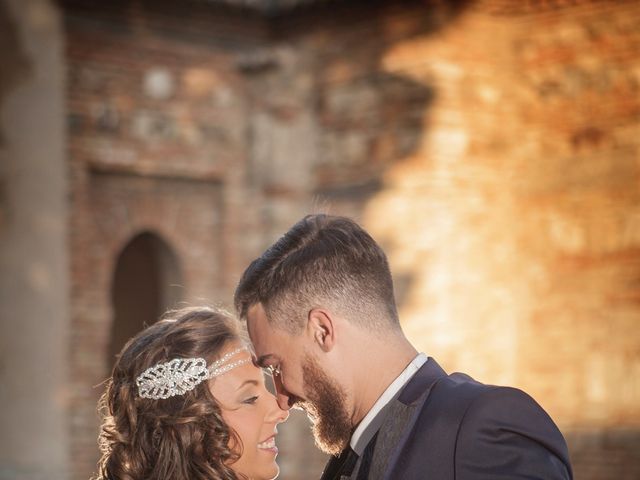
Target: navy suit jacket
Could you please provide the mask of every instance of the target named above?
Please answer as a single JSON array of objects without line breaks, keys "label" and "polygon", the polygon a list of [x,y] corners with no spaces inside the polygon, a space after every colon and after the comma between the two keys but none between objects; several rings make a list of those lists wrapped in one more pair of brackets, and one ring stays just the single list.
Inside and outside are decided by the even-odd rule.
[{"label": "navy suit jacket", "polygon": [[352,472],[336,472],[334,458],[329,463],[321,479],[442,480],[571,480],[572,476],[567,447],[562,435],[548,414],[527,394],[517,389],[484,385],[463,374],[447,375],[431,357],[403,388],[400,394],[381,414],[386,417]]}]

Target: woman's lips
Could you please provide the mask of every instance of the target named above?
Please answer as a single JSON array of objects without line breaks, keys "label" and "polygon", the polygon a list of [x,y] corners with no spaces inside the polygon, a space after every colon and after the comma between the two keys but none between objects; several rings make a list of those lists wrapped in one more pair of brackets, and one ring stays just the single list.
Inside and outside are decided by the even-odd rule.
[{"label": "woman's lips", "polygon": [[258,444],[258,448],[262,450],[272,451],[271,452],[275,453],[279,452],[275,442],[275,434],[264,441]]}]

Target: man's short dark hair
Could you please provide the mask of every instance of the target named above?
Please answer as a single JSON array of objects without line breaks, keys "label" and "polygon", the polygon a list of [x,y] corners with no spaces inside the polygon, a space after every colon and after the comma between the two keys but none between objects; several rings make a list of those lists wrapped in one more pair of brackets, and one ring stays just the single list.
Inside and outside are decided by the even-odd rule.
[{"label": "man's short dark hair", "polygon": [[250,307],[259,303],[263,306],[269,322],[292,333],[297,333],[304,327],[309,310],[319,307],[328,308],[357,324],[378,329],[400,328],[394,297],[392,279],[385,253],[367,232],[351,219],[323,214],[307,215],[295,225],[246,269],[235,292],[234,299],[235,306],[241,318],[245,318]]}]

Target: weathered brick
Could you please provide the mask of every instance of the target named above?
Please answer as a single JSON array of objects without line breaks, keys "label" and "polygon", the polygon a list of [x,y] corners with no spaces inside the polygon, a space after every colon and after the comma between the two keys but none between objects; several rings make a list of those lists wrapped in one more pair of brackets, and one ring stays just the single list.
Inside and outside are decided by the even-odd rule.
[{"label": "weathered brick", "polygon": [[[180,266],[183,297],[191,300],[229,303],[236,280],[248,262],[308,210],[319,209],[356,216],[386,248],[397,281],[402,322],[411,340],[450,369],[466,371],[482,381],[515,385],[533,393],[567,433],[578,478],[589,480],[636,478],[640,463],[633,453],[640,436],[640,330],[636,327],[640,304],[640,220],[638,181],[640,89],[640,8],[632,1],[527,2],[484,0],[476,2],[402,2],[371,6],[353,2],[296,10],[272,20],[200,3],[192,10],[173,2],[134,2],[135,8],[88,8],[80,1],[66,2],[69,124],[69,177],[73,191],[70,248],[72,255],[72,432],[76,478],[87,478],[97,458],[95,408],[98,391],[90,388],[105,377],[113,311],[110,296],[113,271],[122,249],[141,232],[152,232],[166,243]],[[322,457],[312,452],[303,421],[297,418],[283,434],[283,478],[308,478],[319,473]]]}]

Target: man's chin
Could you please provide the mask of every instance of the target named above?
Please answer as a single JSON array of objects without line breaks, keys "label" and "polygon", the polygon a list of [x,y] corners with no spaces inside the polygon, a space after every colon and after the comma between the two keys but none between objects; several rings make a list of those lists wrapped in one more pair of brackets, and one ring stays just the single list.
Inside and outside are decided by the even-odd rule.
[{"label": "man's chin", "polygon": [[312,430],[316,446],[325,453],[331,455],[338,455],[347,444],[350,438],[350,430],[337,428],[333,418],[321,415],[316,406],[308,402],[304,402],[299,406],[306,414],[312,424]]},{"label": "man's chin", "polygon": [[329,455],[337,456],[349,443],[349,436],[336,436],[336,432],[328,425],[324,424],[320,421],[313,424],[312,430],[316,446],[323,452]]},{"label": "man's chin", "polygon": [[346,395],[337,382],[330,379],[313,359],[307,358],[303,365],[303,382],[308,387],[306,391],[306,399],[294,403],[301,407],[307,414],[313,425],[312,429],[317,447],[326,453],[337,455],[348,444],[352,430],[349,417],[345,408]]}]

